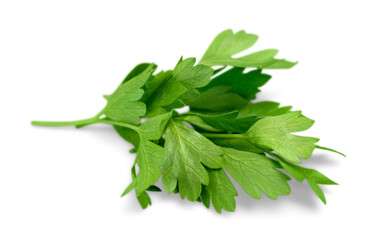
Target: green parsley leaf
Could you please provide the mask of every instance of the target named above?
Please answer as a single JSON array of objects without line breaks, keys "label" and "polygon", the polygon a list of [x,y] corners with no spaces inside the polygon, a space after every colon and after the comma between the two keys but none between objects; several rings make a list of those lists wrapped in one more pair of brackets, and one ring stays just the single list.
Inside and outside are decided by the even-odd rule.
[{"label": "green parsley leaf", "polygon": [[[198,65],[194,66],[195,62],[195,58],[189,58],[184,60],[180,60],[173,71],[172,70],[171,76],[162,76],[163,79],[160,84],[156,87],[154,92],[151,95],[148,100],[148,110],[147,117],[151,117],[161,113],[168,112],[164,107],[169,105],[176,101],[179,97],[194,88],[205,86],[209,82],[213,72],[212,68],[202,65]],[[172,109],[168,109],[169,111]]]},{"label": "green parsley leaf", "polygon": [[222,132],[222,130],[217,129],[211,126],[205,122],[202,118],[197,115],[191,114],[187,114],[189,115],[183,115],[176,118],[178,120],[184,121],[191,124],[194,128],[195,129],[200,132],[206,131],[209,132]]},{"label": "green parsley leaf", "polygon": [[158,88],[162,86],[161,85],[170,79],[172,75],[172,70],[167,70],[169,71],[161,71],[155,75],[147,81],[146,82],[143,88],[144,90],[144,94],[141,100],[143,103],[153,102],[153,100],[150,100],[151,96],[156,92],[154,91],[159,91]]},{"label": "green parsley leaf", "polygon": [[310,186],[316,194],[322,201],[325,205],[326,204],[326,200],[323,192],[317,184],[336,185],[338,184],[336,183],[321,173],[315,170],[307,168],[301,167],[299,166],[286,161],[281,157],[275,154],[272,154],[273,158],[274,156],[285,171],[286,171],[291,175],[297,180],[301,182],[305,179],[306,179]]},{"label": "green parsley leaf", "polygon": [[210,66],[222,66],[226,65],[245,68],[246,67],[253,67],[263,69],[279,69],[290,68],[297,63],[287,61],[283,59],[274,59],[278,52],[276,49],[268,49],[253,53],[237,58],[232,58],[232,56],[245,50],[254,45],[258,38],[258,36],[253,34],[247,34],[243,30],[233,34],[232,30],[226,30],[217,35],[205,53],[200,62],[202,64]]},{"label": "green parsley leaf", "polygon": [[171,120],[166,131],[166,136],[165,147],[168,153],[167,160],[162,169],[162,176],[163,184],[167,192],[172,193],[178,184],[180,192],[180,196],[184,199],[186,197],[191,201],[196,201],[201,192],[201,184],[207,185],[209,182],[209,177],[203,164],[211,168],[218,168],[222,167],[223,158],[222,157],[222,151],[210,141],[194,130],[188,127],[181,122],[173,120]]},{"label": "green parsley leaf", "polygon": [[168,122],[172,116],[172,112],[168,112],[170,113],[165,113],[157,115],[151,118],[142,124],[139,128],[139,132],[143,135],[145,139],[150,140],[156,140],[160,139],[163,133]]},{"label": "green parsley leaf", "polygon": [[156,183],[159,178],[161,174],[160,166],[163,164],[167,157],[167,153],[164,148],[151,142],[147,140],[141,139],[141,141],[138,150],[136,161],[139,167],[139,172],[134,181],[136,182],[135,185],[136,192],[138,196],[144,191],[148,189],[151,186]]},{"label": "green parsley leaf", "polygon": [[[141,63],[134,67],[127,75],[122,82],[123,83],[124,83],[135,77],[140,74],[141,74],[145,71],[150,67],[151,63]],[[147,82],[154,77],[151,74],[150,79],[147,80]],[[155,65],[154,67],[156,68],[157,66]]]},{"label": "green parsley leaf", "polygon": [[138,201],[143,209],[148,208],[146,207],[149,207],[147,206],[152,204],[151,199],[147,193],[146,192],[142,192],[139,196],[137,196]]},{"label": "green parsley leaf", "polygon": [[[139,194],[139,196],[136,192],[136,197],[142,208],[143,209],[147,208],[148,206],[152,204],[151,199],[148,194],[144,191]],[[136,180],[135,182],[136,176],[136,172],[135,167],[136,161],[135,161],[132,167],[131,172],[133,181],[124,191],[121,196],[122,197],[129,193],[135,186],[136,184]]]},{"label": "green parsley leaf", "polygon": [[202,92],[198,97],[191,100],[185,102],[189,107],[190,105],[190,110],[194,112],[211,113],[225,113],[239,110],[246,106],[249,102],[245,99],[237,94],[228,92],[231,87],[229,86],[216,86]]},{"label": "green parsley leaf", "polygon": [[212,79],[210,83],[204,87],[200,88],[199,91],[202,92],[206,90],[210,89],[216,86],[228,86],[230,87],[227,92],[237,94],[245,99],[250,100],[255,99],[256,95],[259,91],[259,87],[263,86],[271,77],[271,75],[263,74],[261,70],[255,70],[244,73],[245,68],[231,68],[231,69],[223,73]]},{"label": "green parsley leaf", "polygon": [[134,145],[135,149],[138,149],[139,144],[140,140],[139,133],[134,130],[129,128],[116,125],[114,125],[114,128],[119,135],[125,140],[128,142],[129,142]]},{"label": "green parsley leaf", "polygon": [[230,174],[249,195],[259,200],[261,196],[260,189],[269,197],[273,199],[276,199],[278,195],[286,195],[290,194],[290,187],[287,182],[291,178],[274,168],[279,167],[272,160],[264,156],[255,153],[239,151],[231,148],[223,148],[225,162],[224,167]]},{"label": "green parsley leaf", "polygon": [[242,109],[240,111],[239,117],[246,116],[256,116],[260,117],[273,116],[281,115],[290,112],[290,111],[292,107],[290,106],[279,107],[280,104],[276,102],[268,101],[262,101],[264,102],[251,103],[247,105]]},{"label": "green parsley leaf", "polygon": [[[155,140],[160,139],[161,136],[169,119],[171,118],[172,112],[168,113],[162,114],[149,119],[138,128],[139,137],[138,152],[137,156],[136,161],[139,167],[139,173],[133,178],[133,182],[125,192],[129,192],[135,186],[137,196],[138,196],[151,187],[157,181],[161,174],[160,166],[163,164],[167,157],[167,153],[164,148],[147,140]],[[133,175],[135,175],[135,170],[133,170]]]},{"label": "green parsley leaf", "polygon": [[209,176],[209,184],[202,189],[203,193],[201,193],[202,199],[205,199],[204,205],[209,208],[210,198],[216,211],[220,214],[222,209],[233,212],[235,209],[235,201],[234,197],[238,195],[238,194],[232,183],[223,169],[207,169]]},{"label": "green parsley leaf", "polygon": [[[239,113],[237,112],[228,113],[219,115],[206,115],[198,113],[188,113],[188,116],[193,115],[197,116],[202,119],[204,123],[213,128],[224,131],[229,132],[245,133],[258,119],[256,116],[252,116],[241,118],[237,118]],[[196,120],[192,121],[191,122],[191,118],[180,118],[194,125],[200,123],[198,127],[205,126],[200,122]]]},{"label": "green parsley leaf", "polygon": [[114,93],[106,97],[107,101],[107,104],[103,111],[103,113],[109,118],[116,121],[129,123],[134,124],[138,124],[141,116],[145,115],[146,111],[146,107],[144,103],[139,101],[142,97],[144,92],[141,88],[144,84],[150,77],[156,68],[156,65],[150,64],[143,72],[135,76],[129,80],[121,84]]},{"label": "green parsley leaf", "polygon": [[266,117],[257,122],[246,132],[246,136],[255,144],[262,147],[274,150],[290,161],[297,163],[301,162],[299,158],[303,158],[306,159],[310,157],[315,147],[314,143],[320,140],[316,138],[299,136],[291,134],[293,132],[305,131],[313,125],[314,121],[302,115],[300,111],[297,111],[276,116]]}]

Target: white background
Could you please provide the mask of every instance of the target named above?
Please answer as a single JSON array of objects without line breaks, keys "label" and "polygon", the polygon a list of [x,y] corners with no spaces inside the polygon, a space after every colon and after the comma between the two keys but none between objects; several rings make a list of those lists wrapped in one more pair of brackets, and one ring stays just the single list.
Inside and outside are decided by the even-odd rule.
[{"label": "white background", "polygon": [[[376,225],[377,221],[377,108],[377,8],[373,1],[188,1],[65,1],[0,1],[0,101],[1,105],[0,146],[0,239],[163,239],[333,239],[377,239]],[[316,124],[305,134],[321,138],[319,144],[337,149],[347,154],[347,159],[332,153],[316,151],[311,159],[304,161],[304,165],[319,170],[341,185],[323,187],[328,203],[324,206],[307,185],[291,181],[292,194],[273,200],[264,197],[260,200],[251,199],[238,187],[237,207],[234,213],[225,212],[219,215],[212,208],[208,210],[199,203],[184,201],[174,194],[152,193],[152,207],[142,211],[133,193],[121,199],[121,193],[130,181],[130,169],[135,156],[128,153],[131,145],[122,140],[110,126],[100,125],[81,129],[32,127],[29,120],[74,120],[93,116],[105,105],[102,95],[111,93],[131,68],[141,62],[156,62],[161,70],[172,68],[180,56],[200,58],[215,35],[226,28],[259,34],[260,38],[251,51],[272,48],[280,49],[279,57],[300,62],[293,69],[268,71],[273,77],[258,96],[258,100],[272,100],[292,105],[309,117],[316,120]]]}]

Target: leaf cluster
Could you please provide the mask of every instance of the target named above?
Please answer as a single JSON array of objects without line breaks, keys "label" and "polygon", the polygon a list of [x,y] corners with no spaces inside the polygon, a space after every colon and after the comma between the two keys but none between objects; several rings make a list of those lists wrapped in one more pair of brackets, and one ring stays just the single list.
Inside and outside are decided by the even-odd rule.
[{"label": "leaf cluster", "polygon": [[[240,31],[235,33],[229,29],[220,33],[213,41],[197,65],[195,58],[181,58],[172,70],[156,72],[158,66],[153,63],[143,63],[136,66],[125,78],[112,94],[105,96],[107,103],[104,109],[93,118],[71,122],[32,122],[36,125],[55,126],[66,126],[73,125],[80,127],[95,123],[112,124],[119,135],[135,147],[130,151],[136,153],[136,158],[131,170],[132,181],[126,188],[122,196],[134,190],[143,209],[152,203],[147,191],[161,191],[155,184],[161,176],[165,192],[179,194],[182,199],[201,202],[208,208],[212,204],[217,212],[235,210],[235,198],[238,194],[230,178],[234,179],[244,191],[254,198],[259,199],[262,193],[275,200],[279,195],[289,195],[291,190],[288,182],[292,177],[301,182],[306,180],[319,198],[326,204],[326,199],[318,184],[337,184],[318,171],[300,166],[302,159],[308,159],[316,148],[334,151],[317,145],[318,138],[295,135],[294,133],[307,130],[313,125],[314,121],[306,117],[299,111],[292,111],[290,106],[282,106],[278,103],[269,101],[256,102],[256,95],[271,76],[263,72],[264,69],[287,69],[293,67],[296,63],[281,59],[276,59],[277,49],[268,49],[248,54],[237,58],[233,56],[250,48],[257,40],[257,36]],[[190,110],[180,114],[176,109],[188,106]]]}]

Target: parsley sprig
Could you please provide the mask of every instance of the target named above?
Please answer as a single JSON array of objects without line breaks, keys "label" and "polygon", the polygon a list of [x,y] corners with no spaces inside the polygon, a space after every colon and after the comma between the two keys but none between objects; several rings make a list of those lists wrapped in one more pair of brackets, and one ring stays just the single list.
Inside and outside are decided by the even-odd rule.
[{"label": "parsley sprig", "polygon": [[[235,197],[238,193],[230,180],[230,176],[252,197],[259,199],[262,192],[274,200],[280,195],[290,195],[290,187],[287,182],[291,176],[301,182],[305,179],[319,198],[326,204],[326,199],[318,184],[337,184],[318,171],[300,166],[302,159],[309,159],[315,148],[332,151],[341,154],[334,150],[316,145],[318,138],[299,136],[292,133],[305,131],[313,125],[314,121],[306,117],[299,111],[292,111],[290,106],[281,107],[279,103],[267,101],[260,102],[254,101],[259,90],[271,77],[262,69],[289,69],[297,63],[275,58],[279,50],[269,49],[252,53],[236,58],[232,56],[251,47],[257,40],[257,36],[240,31],[235,33],[228,29],[219,34],[213,41],[197,65],[195,58],[180,59],[173,70],[156,72],[157,66],[153,63],[143,63],[136,66],[125,78],[112,94],[105,96],[107,104],[98,114],[91,118],[76,121],[58,122],[32,121],[32,125],[47,126],[75,126],[79,128],[88,125],[101,123],[112,125],[120,136],[134,145],[132,152],[136,153],[136,158],[131,170],[132,180],[123,193],[122,197],[134,190],[143,209],[152,203],[147,191],[162,191],[155,185],[160,176],[167,193],[177,193],[184,199],[202,202],[208,209],[211,202],[217,212],[235,210]],[[189,105],[190,111],[180,114],[175,110]],[[148,119],[142,123],[141,118]]]}]

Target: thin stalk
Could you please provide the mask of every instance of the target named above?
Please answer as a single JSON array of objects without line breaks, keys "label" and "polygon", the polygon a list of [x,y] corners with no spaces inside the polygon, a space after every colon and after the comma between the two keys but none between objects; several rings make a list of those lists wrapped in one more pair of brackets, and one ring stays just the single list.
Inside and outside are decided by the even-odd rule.
[{"label": "thin stalk", "polygon": [[61,127],[72,126],[81,127],[93,124],[103,123],[104,124],[115,125],[124,127],[132,129],[136,131],[138,131],[138,126],[131,124],[119,122],[114,121],[106,119],[101,119],[98,117],[102,115],[100,114],[99,114],[95,116],[96,117],[81,120],[73,121],[32,121],[31,124],[37,126]]},{"label": "thin stalk", "polygon": [[202,135],[208,138],[244,138],[244,135],[242,134],[226,134],[210,133],[202,133]]},{"label": "thin stalk", "polygon": [[346,157],[346,155],[336,150],[330,148],[324,147],[317,145],[314,146],[319,149],[324,150],[330,151],[341,155],[345,157]]},{"label": "thin stalk", "polygon": [[87,125],[97,123],[95,122],[99,120],[96,118],[87,118],[89,119],[85,119],[74,121],[32,121],[31,124],[37,126],[42,126],[59,127],[72,126],[83,125]]},{"label": "thin stalk", "polygon": [[124,127],[135,130],[136,131],[140,130],[139,129],[138,126],[131,124],[119,122],[114,121],[106,119],[99,119],[94,123],[102,123],[111,125],[115,125]]}]

